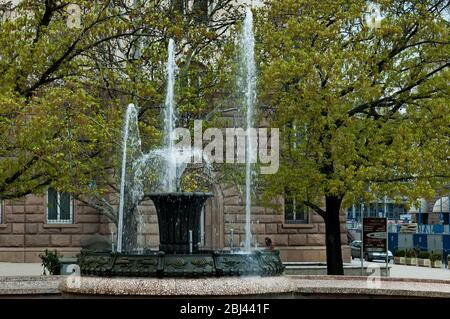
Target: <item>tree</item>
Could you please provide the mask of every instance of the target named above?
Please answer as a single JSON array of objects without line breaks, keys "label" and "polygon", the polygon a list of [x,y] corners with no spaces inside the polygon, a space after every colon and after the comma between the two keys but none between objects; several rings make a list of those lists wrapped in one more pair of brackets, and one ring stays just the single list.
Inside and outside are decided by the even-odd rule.
[{"label": "tree", "polygon": [[164,69],[167,53],[166,49],[169,38],[174,38],[177,43],[177,62],[180,66],[179,78],[183,85],[178,88],[181,124],[206,113],[215,105],[210,102],[219,83],[212,75],[220,68],[220,55],[227,31],[239,17],[236,6],[229,0],[211,4],[207,13],[201,10],[205,6],[198,4],[192,10],[180,12],[160,1],[151,0],[129,1],[90,1],[24,0],[15,5],[10,1],[0,5],[0,136],[0,198],[9,199],[40,192],[49,185],[72,194],[76,198],[98,209],[104,215],[115,222],[117,217],[115,196],[108,196],[118,192],[116,171],[120,168],[121,128],[124,110],[127,104],[133,102],[139,106],[140,127],[145,149],[155,147],[160,141],[160,107],[163,103],[166,80]]},{"label": "tree", "polygon": [[369,1],[345,1],[282,0],[267,2],[267,6],[259,12],[257,25],[261,69],[260,86],[260,102],[264,107],[266,117],[271,119],[271,125],[281,129],[281,164],[279,174],[266,178],[267,195],[283,194],[286,188],[294,195],[297,202],[301,202],[323,217],[326,228],[327,264],[329,274],[343,274],[339,211],[348,205],[363,200],[367,201],[386,196],[398,200],[406,196],[411,202],[450,181],[449,160],[450,111],[449,86],[450,74],[450,48],[449,1],[410,1],[382,0],[378,1],[383,19],[379,27],[370,28],[365,19]]}]

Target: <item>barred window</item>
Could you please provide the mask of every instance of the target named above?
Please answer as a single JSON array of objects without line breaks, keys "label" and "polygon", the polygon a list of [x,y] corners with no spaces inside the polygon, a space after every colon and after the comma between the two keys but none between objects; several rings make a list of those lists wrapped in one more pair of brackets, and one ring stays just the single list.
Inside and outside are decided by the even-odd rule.
[{"label": "barred window", "polygon": [[285,223],[290,224],[307,224],[309,221],[309,209],[303,203],[299,203],[296,199],[290,192],[286,191],[284,198],[284,209]]},{"label": "barred window", "polygon": [[73,201],[70,195],[71,194],[59,192],[53,188],[49,187],[47,193],[47,223],[52,224],[57,224],[62,223],[69,224],[73,223]]}]

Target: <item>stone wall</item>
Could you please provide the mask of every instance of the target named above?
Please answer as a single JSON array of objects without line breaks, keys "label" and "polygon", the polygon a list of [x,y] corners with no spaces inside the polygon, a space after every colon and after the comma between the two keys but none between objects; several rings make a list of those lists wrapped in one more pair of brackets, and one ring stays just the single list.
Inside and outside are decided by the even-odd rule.
[{"label": "stone wall", "polygon": [[[75,256],[80,250],[81,241],[95,234],[100,234],[111,238],[111,229],[116,230],[109,222],[94,209],[78,202],[74,203],[74,224],[46,224],[46,210],[45,195],[39,196],[33,195],[21,199],[4,202],[4,223],[0,225],[0,261],[17,262],[40,262],[39,255],[46,249],[56,249],[66,256]],[[281,254],[283,261],[299,261],[322,262],[326,260],[325,239],[325,226],[321,217],[315,213],[310,213],[309,223],[296,225],[284,224],[283,201],[281,197],[273,202],[276,206],[272,208],[255,205],[252,209],[252,234],[259,247],[264,246],[265,237],[270,237]],[[244,241],[245,235],[244,227],[245,223],[245,205],[236,189],[232,187],[221,189],[217,186],[214,198],[208,200],[205,211],[205,244],[207,248],[215,249],[229,247],[231,228],[234,232],[233,244],[237,246]],[[149,201],[142,204],[140,208],[142,221],[138,243],[140,247],[152,248],[157,249],[159,242],[159,236],[156,212],[153,203]],[[345,215],[343,210],[341,218],[341,238],[343,245],[344,261],[350,262],[350,251],[347,245]]]},{"label": "stone wall", "polygon": [[[256,205],[252,206],[252,235],[257,241],[259,246],[265,246],[265,237],[269,237],[275,244],[276,248],[280,250],[283,261],[322,262],[326,261],[325,236],[325,225],[322,217],[314,212],[310,212],[309,217],[309,223],[305,224],[288,224],[284,223],[284,215],[283,198],[278,198],[272,203],[275,208],[269,208]],[[236,246],[245,240],[245,204],[234,187],[224,188],[224,212],[225,234],[225,246],[229,246],[231,229],[233,229],[234,236],[233,241]],[[345,210],[342,210],[340,218],[341,224],[341,240],[343,247],[343,254],[344,262],[350,262],[350,250],[347,244],[347,236],[346,217]]]},{"label": "stone wall", "polygon": [[0,261],[21,262],[35,262],[40,261],[39,256],[46,248],[51,249],[56,249],[67,257],[76,255],[79,251],[80,243],[82,239],[94,234],[100,233],[100,227],[102,224],[107,225],[106,220],[94,209],[79,203],[74,204],[74,224],[59,224],[55,225],[46,223],[46,209],[45,196],[31,195],[21,199],[5,201],[3,207],[3,224],[0,224]]}]

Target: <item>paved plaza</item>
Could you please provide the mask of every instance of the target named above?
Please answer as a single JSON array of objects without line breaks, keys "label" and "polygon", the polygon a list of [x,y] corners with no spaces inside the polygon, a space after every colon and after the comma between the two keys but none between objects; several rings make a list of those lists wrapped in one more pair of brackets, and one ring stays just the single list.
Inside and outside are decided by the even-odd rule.
[{"label": "paved plaza", "polygon": [[[390,266],[390,277],[397,278],[425,279],[450,280],[450,269],[444,268],[445,266],[441,268],[432,268],[426,267],[412,266],[393,264],[391,261]],[[385,263],[382,261],[376,261],[372,262],[364,262],[365,267],[369,265],[383,267],[385,267]],[[352,265],[360,265],[360,259],[356,258],[352,260]]]},{"label": "paved plaza", "polygon": [[0,277],[3,276],[38,276],[43,274],[43,266],[39,263],[10,263],[2,262],[0,265]]},{"label": "paved plaza", "polygon": [[[390,277],[402,278],[425,279],[431,279],[450,280],[450,269],[442,268],[441,269],[421,267],[391,264],[390,273]],[[0,276],[35,276],[42,275],[43,270],[40,263],[0,263]],[[364,265],[367,266],[368,264],[375,265],[384,266],[384,263],[380,262],[373,262],[369,263],[365,262]],[[351,264],[359,265],[359,259],[354,259]]]},{"label": "paved plaza", "polygon": [[390,270],[390,277],[403,278],[426,279],[433,279],[450,280],[450,270],[446,268],[434,268],[422,267],[391,264],[392,268]]}]

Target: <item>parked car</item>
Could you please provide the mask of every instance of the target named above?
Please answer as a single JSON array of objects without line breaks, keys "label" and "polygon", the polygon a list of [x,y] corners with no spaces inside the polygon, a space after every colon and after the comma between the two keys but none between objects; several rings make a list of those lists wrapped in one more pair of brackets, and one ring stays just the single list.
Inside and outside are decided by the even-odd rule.
[{"label": "parked car", "polygon": [[[370,251],[372,252],[363,252],[365,261],[382,260],[386,260],[386,253],[384,252],[374,252]],[[361,244],[362,244],[361,240],[354,240],[351,244],[351,254],[352,258],[360,258],[361,252]],[[388,251],[388,256],[389,262],[393,259],[393,255],[391,251]]]}]

